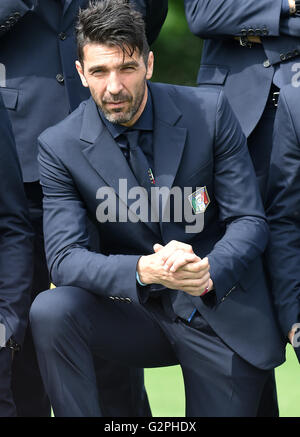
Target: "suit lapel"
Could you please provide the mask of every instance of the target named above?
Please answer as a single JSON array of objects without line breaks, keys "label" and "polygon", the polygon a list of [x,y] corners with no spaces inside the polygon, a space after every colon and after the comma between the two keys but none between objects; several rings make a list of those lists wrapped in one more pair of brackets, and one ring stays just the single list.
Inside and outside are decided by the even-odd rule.
[{"label": "suit lapel", "polygon": [[[155,120],[154,135],[154,159],[155,181],[158,188],[166,187],[170,190],[172,186],[181,161],[186,139],[187,129],[176,126],[177,121],[181,118],[181,113],[175,105],[173,100],[167,91],[160,89],[159,85],[149,84],[153,99],[154,105]],[[161,196],[161,205],[162,217],[168,200],[165,196]]]},{"label": "suit lapel", "polygon": [[[97,108],[91,97],[87,102],[84,113],[81,134],[81,139],[89,144],[83,151],[83,153],[97,173],[103,178],[107,185],[111,186],[122,201],[126,202],[129,209],[136,199],[127,199],[127,193],[129,190],[139,186],[139,184],[130,169],[120,149],[100,120]],[[187,129],[175,125],[182,116],[169,93],[168,89],[163,88],[159,85],[149,83],[150,91],[152,95],[154,108],[154,133],[153,140],[155,181],[158,188],[166,187],[169,191],[171,189],[179,167],[182,157],[186,140]],[[162,218],[168,201],[168,196],[160,196],[160,206],[161,216]],[[125,199],[125,190],[119,188],[119,179],[123,179],[127,181],[127,190]],[[151,228],[154,233],[158,233],[157,223],[145,222],[145,225]],[[142,202],[148,202],[147,197],[142,195]]]},{"label": "suit lapel", "polygon": [[[112,187],[119,198],[126,204],[128,209],[137,200],[134,196],[134,191],[132,191],[133,196],[132,200],[127,198],[129,190],[139,187],[139,184],[129,167],[125,158],[119,147],[103,124],[99,116],[97,108],[92,98],[90,98],[87,103],[84,113],[80,139],[88,143],[88,146],[84,148],[82,152],[90,164],[105,182],[108,186]],[[157,224],[146,221],[145,223],[156,235],[158,230]],[[142,193],[141,194],[140,202],[144,202],[148,205],[148,196]],[[120,179],[124,180],[120,185]],[[134,214],[131,209],[130,214]],[[135,216],[137,220],[139,216]]]}]

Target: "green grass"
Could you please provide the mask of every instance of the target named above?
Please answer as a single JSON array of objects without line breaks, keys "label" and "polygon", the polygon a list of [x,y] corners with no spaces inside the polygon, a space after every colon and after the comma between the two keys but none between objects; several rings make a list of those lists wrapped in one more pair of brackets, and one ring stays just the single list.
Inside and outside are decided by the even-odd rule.
[{"label": "green grass", "polygon": [[[152,411],[153,417],[184,417],[185,406],[184,397],[184,388],[181,370],[180,366],[174,366],[165,368],[145,369],[145,383]],[[276,369],[276,378],[280,417],[300,417],[300,367],[298,361],[294,352],[290,346],[287,347],[287,359],[285,363]]]}]

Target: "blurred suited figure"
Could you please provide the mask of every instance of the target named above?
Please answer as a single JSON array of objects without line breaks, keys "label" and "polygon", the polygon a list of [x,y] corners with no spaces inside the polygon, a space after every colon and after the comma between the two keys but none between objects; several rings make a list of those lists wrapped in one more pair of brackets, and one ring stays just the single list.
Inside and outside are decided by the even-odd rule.
[{"label": "blurred suited figure", "polygon": [[[272,146],[273,129],[279,92],[283,85],[291,82],[295,75],[299,75],[300,63],[300,2],[293,0],[246,0],[239,2],[232,0],[217,1],[199,0],[184,0],[187,19],[191,32],[204,39],[204,43],[201,62],[197,78],[197,85],[212,85],[222,87],[247,139],[249,151],[253,162],[262,197],[265,202],[266,189]],[[279,416],[274,376],[268,381],[261,403],[260,416]]]},{"label": "blurred suited figure", "polygon": [[[44,129],[61,121],[83,100],[89,97],[89,92],[81,84],[75,68],[75,61],[77,57],[74,30],[74,25],[79,9],[87,6],[89,0],[1,0],[0,5],[0,90],[10,117],[22,170],[25,189],[30,211],[30,218],[35,231],[34,252],[34,276],[31,295],[32,300],[41,291],[49,288],[49,277],[44,252],[42,213],[42,198],[37,161],[37,137]],[[120,367],[98,362],[99,374],[99,381],[101,385],[104,414],[108,416],[147,416],[151,414],[144,386],[142,371]],[[50,405],[41,380],[35,355],[30,329],[28,328],[23,350],[14,360],[13,371],[13,392],[19,416],[50,416]],[[167,13],[167,0],[131,0],[145,17],[148,39],[151,44],[158,35]]]},{"label": "blurred suited figure", "polygon": [[22,181],[22,177],[12,133],[8,117],[0,95],[0,221],[0,346],[0,417],[12,417],[17,415],[11,389],[11,370],[13,354],[22,344],[28,319],[28,315],[30,303],[30,296],[29,292],[32,279],[32,232],[28,213],[27,204]]},{"label": "blurred suited figure", "polygon": [[267,213],[270,226],[270,239],[267,254],[268,268],[272,283],[272,290],[280,324],[284,335],[294,347],[300,363],[300,271],[299,267],[300,253],[300,119],[299,114],[300,88],[289,85],[281,89],[275,122],[274,133],[274,145],[272,151],[267,200]]}]

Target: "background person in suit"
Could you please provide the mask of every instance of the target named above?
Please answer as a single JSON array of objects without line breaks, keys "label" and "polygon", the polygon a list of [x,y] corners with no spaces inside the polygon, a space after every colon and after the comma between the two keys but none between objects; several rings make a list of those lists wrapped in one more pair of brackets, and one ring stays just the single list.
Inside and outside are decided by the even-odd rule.
[{"label": "background person in suit", "polygon": [[[239,2],[232,0],[214,1],[200,0],[184,0],[186,16],[191,31],[204,39],[201,63],[197,79],[197,85],[209,84],[222,87],[247,139],[249,151],[253,162],[263,201],[265,198],[273,134],[273,128],[279,91],[282,86],[297,79],[300,69],[300,2],[293,0],[266,0],[262,1],[250,0]],[[278,409],[274,375],[272,375],[266,387],[258,415],[263,416],[278,416]]]},{"label": "background person in suit", "polygon": [[[20,160],[31,219],[35,233],[34,250],[34,277],[32,285],[32,299],[41,291],[49,288],[49,276],[45,260],[42,227],[42,191],[38,181],[39,177],[37,158],[37,137],[46,128],[57,123],[64,118],[83,100],[89,96],[88,90],[82,87],[75,68],[75,61],[77,57],[74,30],[74,25],[79,9],[87,6],[89,0],[0,0],[0,57],[1,93],[10,117]],[[114,371],[104,362],[98,362],[99,378],[106,415],[150,415],[148,402],[143,386],[143,375],[141,371],[116,367]],[[13,392],[19,416],[46,416],[50,414],[50,405],[40,378],[29,326],[22,352],[15,357],[13,368]],[[146,22],[147,34],[150,44],[155,40],[164,21],[167,11],[167,0],[133,0],[134,5],[142,12]]]},{"label": "background person in suit", "polygon": [[17,415],[11,389],[11,370],[13,354],[17,346],[22,344],[28,319],[30,300],[30,288],[32,277],[32,258],[33,254],[32,239],[32,233],[26,199],[22,181],[22,177],[12,133],[8,117],[0,95],[0,178],[1,182],[0,187],[0,273],[1,277],[0,296],[0,405],[0,417],[12,417]]},{"label": "background person in suit", "polygon": [[[79,62],[77,66],[83,85],[90,88],[92,97],[59,124],[46,130],[39,138],[41,179],[44,194],[45,240],[48,263],[56,289],[39,294],[31,307],[31,321],[42,375],[56,416],[101,416],[91,353],[131,365],[150,367],[180,363],[184,374],[187,416],[255,416],[263,385],[269,370],[284,361],[284,343],[275,320],[260,258],[268,239],[268,229],[253,168],[244,136],[222,92],[214,87],[192,88],[150,83],[153,67],[153,52],[149,53],[141,17],[122,0],[105,1],[82,12],[78,29]],[[160,189],[177,187],[181,194],[189,186],[193,192],[199,186],[202,194],[195,198],[196,205],[202,210],[203,228],[187,232],[187,219],[175,220],[174,214],[193,210],[184,194],[171,208],[170,219],[165,221],[168,198],[160,198],[159,221],[142,219],[138,212],[149,204],[147,192],[153,185]],[[98,229],[101,251],[91,251],[86,224],[88,216]],[[140,198],[139,208],[132,192],[138,189]],[[104,207],[100,201],[105,192],[107,199]]]},{"label": "background person in suit", "polygon": [[185,0],[186,17],[190,28],[193,33],[204,39],[201,63],[197,79],[198,84],[210,84],[222,86],[231,106],[235,113],[248,140],[249,151],[253,161],[263,197],[265,193],[272,143],[272,134],[278,96],[279,89],[285,84],[290,84],[300,73],[300,15],[300,4],[297,0],[297,11],[295,11],[295,0],[266,0],[262,1],[250,0],[239,2],[232,0],[214,1],[200,0]]},{"label": "background person in suit", "polygon": [[[270,239],[267,252],[268,267],[272,283],[272,290],[282,331],[292,344],[295,333],[294,325],[300,322],[300,275],[299,270],[300,248],[300,127],[299,111],[300,88],[290,85],[282,88],[279,100],[274,129],[274,145],[272,150],[267,202],[267,213],[270,226]],[[300,362],[300,352],[298,332],[295,339],[295,351]]]}]

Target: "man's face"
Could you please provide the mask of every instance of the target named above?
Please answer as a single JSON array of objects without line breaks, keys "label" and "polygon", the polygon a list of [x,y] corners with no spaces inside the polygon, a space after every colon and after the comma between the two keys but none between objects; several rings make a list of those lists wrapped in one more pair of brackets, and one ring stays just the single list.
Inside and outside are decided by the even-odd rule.
[{"label": "man's face", "polygon": [[105,116],[111,122],[130,126],[135,123],[143,111],[147,100],[147,90],[146,81],[152,77],[153,67],[153,52],[149,54],[147,65],[145,65],[144,59],[136,49],[131,57],[123,52],[120,47],[92,43],[84,46],[83,52],[84,56],[83,66],[77,60],[76,67],[84,86],[89,88],[92,96],[94,100]]}]

